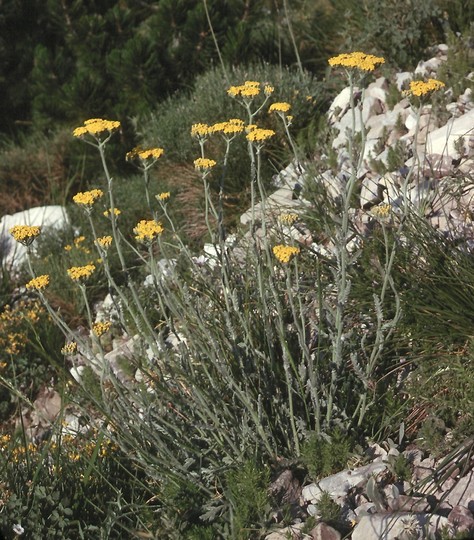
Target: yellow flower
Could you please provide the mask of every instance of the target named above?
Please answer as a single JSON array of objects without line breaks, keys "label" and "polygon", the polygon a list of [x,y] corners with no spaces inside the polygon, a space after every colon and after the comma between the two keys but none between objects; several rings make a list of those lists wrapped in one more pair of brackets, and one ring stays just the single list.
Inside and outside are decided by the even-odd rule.
[{"label": "yellow flower", "polygon": [[99,189],[95,189],[88,191],[84,192],[80,192],[73,196],[73,200],[76,204],[85,206],[89,208],[100,198],[104,195],[103,191]]},{"label": "yellow flower", "polygon": [[231,120],[224,122],[217,123],[209,127],[209,133],[222,133],[225,135],[232,135],[240,133],[244,130],[244,122],[239,119],[231,119]]},{"label": "yellow flower", "polygon": [[339,66],[349,68],[354,68],[369,72],[374,71],[378,64],[384,64],[385,60],[383,57],[379,57],[361,52],[354,52],[350,53],[345,53],[329,59],[328,62],[330,66]]},{"label": "yellow flower", "polygon": [[[111,213],[111,209],[110,209],[103,211],[103,215],[106,217],[110,217]],[[120,215],[121,214],[121,210],[117,209],[119,208],[114,208],[114,214],[116,217]]]},{"label": "yellow flower", "polygon": [[31,245],[35,238],[40,235],[41,231],[41,227],[37,226],[20,225],[16,225],[9,230],[10,233],[16,241],[26,246]]},{"label": "yellow flower", "polygon": [[210,169],[216,165],[216,161],[212,160],[213,159],[202,158],[198,158],[194,160],[194,165],[196,170],[205,171]]},{"label": "yellow flower", "polygon": [[105,236],[97,238],[97,244],[101,247],[105,249],[109,248],[112,242],[112,236]]},{"label": "yellow flower", "polygon": [[191,130],[191,136],[199,138],[205,138],[208,134],[209,136],[209,128],[208,124],[202,123],[197,123],[192,125]]},{"label": "yellow flower", "polygon": [[278,245],[273,247],[273,252],[275,256],[279,261],[283,263],[288,263],[296,255],[300,253],[300,249],[296,247],[282,245]]},{"label": "yellow flower", "polygon": [[381,220],[385,220],[390,216],[391,210],[391,205],[389,204],[380,204],[378,205],[373,207],[370,212],[371,212],[374,217],[379,219]]},{"label": "yellow flower", "polygon": [[82,279],[88,279],[92,275],[96,268],[94,264],[90,264],[80,267],[72,267],[67,270],[69,277],[74,281],[79,281]]},{"label": "yellow flower", "polygon": [[73,132],[73,136],[77,137],[81,137],[88,134],[95,137],[105,132],[111,133],[120,128],[120,121],[110,121],[102,119],[97,118],[95,119],[90,119],[85,121],[83,126],[76,128]]},{"label": "yellow flower", "polygon": [[236,86],[232,86],[226,91],[231,97],[235,97],[240,96],[252,98],[256,96],[260,93],[260,83],[255,81],[245,81],[244,85]]},{"label": "yellow flower", "polygon": [[157,160],[163,155],[164,151],[162,148],[152,148],[144,149],[140,147],[136,147],[126,154],[126,160],[129,161],[133,159],[137,158],[143,161],[152,160],[150,159]]},{"label": "yellow flower", "polygon": [[27,290],[28,289],[32,289],[41,290],[45,288],[49,285],[50,280],[50,276],[48,275],[41,275],[31,280],[25,285]]},{"label": "yellow flower", "polygon": [[77,343],[73,341],[71,342],[69,342],[64,345],[61,350],[61,353],[65,355],[69,355],[74,354],[77,350]]},{"label": "yellow flower", "polygon": [[429,78],[427,82],[421,81],[411,81],[409,86],[409,90],[405,91],[404,94],[406,96],[412,96],[421,97],[431,93],[445,87],[444,83],[438,80]]},{"label": "yellow flower", "polygon": [[270,96],[274,91],[274,87],[270,85],[266,84],[264,88],[264,93],[266,96]]},{"label": "yellow flower", "polygon": [[161,201],[165,201],[169,199],[171,195],[170,192],[163,192],[157,195],[156,194],[156,199]]},{"label": "yellow flower", "polygon": [[133,230],[136,240],[140,242],[152,242],[155,238],[163,233],[164,229],[161,223],[154,220],[141,220]]},{"label": "yellow flower", "polygon": [[275,131],[268,129],[257,128],[253,129],[248,133],[246,137],[249,141],[254,142],[261,142],[270,138],[271,137],[275,135]]},{"label": "yellow flower", "polygon": [[279,216],[279,221],[283,224],[292,226],[290,225],[294,224],[298,219],[298,214],[294,213],[284,213]]},{"label": "yellow flower", "polygon": [[269,108],[269,112],[273,112],[273,111],[277,112],[286,113],[290,111],[291,106],[289,103],[285,102],[276,102],[278,103],[273,103]]},{"label": "yellow flower", "polygon": [[112,325],[113,324],[109,321],[105,321],[107,322],[98,322],[93,324],[92,326],[92,330],[94,334],[98,337],[100,337],[104,334],[109,331]]}]

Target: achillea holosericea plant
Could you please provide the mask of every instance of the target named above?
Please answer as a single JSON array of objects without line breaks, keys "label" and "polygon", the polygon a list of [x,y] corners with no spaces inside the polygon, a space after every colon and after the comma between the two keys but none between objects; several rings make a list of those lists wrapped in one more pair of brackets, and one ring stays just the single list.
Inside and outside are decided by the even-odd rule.
[{"label": "achillea holosericea plant", "polygon": [[411,81],[409,85],[409,90],[404,91],[404,95],[410,97],[410,96],[421,97],[428,96],[432,93],[445,87],[445,84],[441,81],[431,78],[426,81]]},{"label": "achillea holosericea plant", "polygon": [[250,131],[246,136],[247,140],[251,142],[256,143],[262,142],[274,136],[276,131],[269,129],[265,129],[256,127]]},{"label": "achillea holosericea plant", "polygon": [[112,328],[112,323],[109,321],[105,321],[103,322],[98,322],[93,324],[92,326],[92,330],[93,334],[97,337],[100,337],[110,330],[111,326]]},{"label": "achillea holosericea plant", "polygon": [[26,289],[33,289],[40,290],[44,289],[49,285],[50,281],[50,276],[48,275],[41,275],[31,280],[25,285]]},{"label": "achillea holosericea plant", "polygon": [[269,108],[269,112],[289,113],[291,106],[289,103],[285,102],[278,102],[271,104]]},{"label": "achillea holosericea plant", "polygon": [[20,225],[16,225],[9,230],[10,233],[16,241],[26,246],[31,245],[34,240],[41,234],[41,227],[37,226]]},{"label": "achillea holosericea plant", "polygon": [[101,189],[95,189],[84,192],[80,192],[73,196],[73,201],[77,204],[84,207],[89,208],[93,206],[96,201],[103,197],[104,193]]},{"label": "achillea holosericea plant", "polygon": [[83,280],[87,280],[93,274],[96,269],[95,265],[90,264],[79,267],[72,267],[67,270],[68,276],[74,281],[79,282]]},{"label": "achillea holosericea plant", "polygon": [[216,161],[211,159],[203,158],[198,158],[194,160],[194,165],[196,170],[202,171],[206,171],[216,166]]},{"label": "achillea holosericea plant", "polygon": [[273,252],[275,256],[280,262],[285,263],[289,263],[296,255],[300,253],[300,248],[292,246],[281,245],[273,246]]},{"label": "achillea holosericea plant", "polygon": [[352,69],[358,69],[363,71],[372,72],[380,65],[385,63],[385,59],[383,57],[379,57],[361,52],[353,52],[351,53],[344,53],[332,58],[328,60],[329,65],[333,67],[342,67]]},{"label": "achillea holosericea plant", "polygon": [[120,121],[112,121],[96,118],[94,119],[90,119],[85,121],[83,126],[78,127],[73,130],[73,135],[80,138],[86,135],[90,135],[96,138],[101,135],[105,133],[109,135],[120,128]]},{"label": "achillea holosericea plant", "polygon": [[163,233],[164,229],[161,223],[154,220],[141,220],[132,231],[135,233],[135,239],[140,242],[145,243],[150,243]]}]

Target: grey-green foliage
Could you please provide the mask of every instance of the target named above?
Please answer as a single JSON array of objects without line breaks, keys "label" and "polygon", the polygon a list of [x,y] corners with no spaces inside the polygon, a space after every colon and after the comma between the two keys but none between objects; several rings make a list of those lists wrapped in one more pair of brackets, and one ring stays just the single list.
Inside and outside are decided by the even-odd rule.
[{"label": "grey-green foliage", "polygon": [[310,434],[302,447],[302,453],[301,458],[308,471],[310,477],[314,480],[324,477],[339,471],[346,467],[351,449],[351,439],[339,430],[335,429],[331,436],[324,438],[314,433]]}]

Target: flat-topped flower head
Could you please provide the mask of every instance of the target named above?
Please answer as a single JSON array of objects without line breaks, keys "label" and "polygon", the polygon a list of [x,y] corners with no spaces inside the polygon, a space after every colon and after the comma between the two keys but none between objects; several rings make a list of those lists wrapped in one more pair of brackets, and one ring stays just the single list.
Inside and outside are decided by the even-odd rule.
[{"label": "flat-topped flower head", "polygon": [[83,192],[80,192],[73,196],[73,201],[77,204],[86,207],[91,208],[96,201],[101,198],[104,194],[103,190],[98,189],[95,189]]},{"label": "flat-topped flower head", "polygon": [[92,327],[92,331],[95,336],[100,337],[104,334],[109,331],[113,324],[109,321],[105,321],[103,322],[98,322],[93,324]]},{"label": "flat-topped flower head", "polygon": [[105,133],[109,135],[120,128],[120,121],[111,121],[103,119],[97,118],[93,118],[85,121],[83,126],[75,128],[73,132],[73,136],[78,137],[82,137],[86,135],[90,135],[96,138],[101,135]]},{"label": "flat-topped flower head", "polygon": [[41,275],[31,280],[25,285],[26,289],[31,289],[42,290],[46,288],[49,284],[50,282],[50,276],[48,275]]},{"label": "flat-topped flower head", "polygon": [[150,243],[156,238],[163,233],[164,229],[161,223],[154,220],[141,220],[132,231],[135,233],[135,239],[139,242],[146,243]]},{"label": "flat-topped flower head", "polygon": [[268,84],[264,86],[264,93],[267,97],[273,94],[274,90],[274,87],[271,85]]},{"label": "flat-topped flower head", "polygon": [[391,211],[391,205],[389,204],[383,203],[385,204],[380,204],[373,207],[370,211],[373,216],[378,219],[382,221],[386,220],[390,217]]},{"label": "flat-topped flower head", "polygon": [[296,247],[283,245],[277,245],[273,247],[273,252],[275,256],[280,262],[285,263],[289,263],[293,257],[300,253],[300,249]]},{"label": "flat-topped flower head", "polygon": [[41,227],[37,226],[17,225],[8,230],[16,241],[26,246],[31,245],[35,238],[40,235],[41,231]]},{"label": "flat-topped flower head", "polygon": [[90,264],[80,267],[72,267],[66,270],[69,276],[73,281],[78,281],[87,280],[94,272],[96,268],[94,264]]},{"label": "flat-topped flower head", "polygon": [[377,66],[385,63],[385,59],[383,57],[379,57],[361,52],[353,52],[351,53],[344,53],[332,58],[328,60],[329,65],[333,67],[338,66],[349,68],[353,68],[369,72],[374,71]]},{"label": "flat-topped flower head", "polygon": [[150,148],[136,147],[126,154],[126,160],[130,161],[134,159],[138,159],[143,162],[156,161],[162,156],[164,152],[163,148],[156,147]]},{"label": "flat-topped flower head", "polygon": [[426,81],[411,81],[408,90],[404,92],[404,95],[407,96],[424,97],[432,93],[445,87],[445,84],[441,81],[431,78]]},{"label": "flat-topped flower head", "polygon": [[298,214],[294,213],[283,213],[278,218],[281,224],[292,226],[298,219]]},{"label": "flat-topped flower head", "polygon": [[198,158],[194,160],[194,165],[196,170],[203,171],[207,171],[214,167],[216,165],[216,161],[211,159],[203,158]]},{"label": "flat-topped flower head", "polygon": [[156,199],[163,202],[167,201],[170,198],[171,194],[170,192],[163,192],[157,195],[156,194]]},{"label": "flat-topped flower head", "polygon": [[290,111],[291,107],[290,103],[284,102],[278,102],[270,105],[269,110],[269,112],[275,112],[286,113]]},{"label": "flat-topped flower head", "polygon": [[108,249],[111,246],[112,242],[112,236],[106,235],[108,236],[105,236],[97,238],[97,243],[100,247],[104,249]]},{"label": "flat-topped flower head", "polygon": [[245,124],[242,120],[238,119],[230,119],[229,121],[221,122],[212,125],[209,129],[209,133],[220,133],[224,135],[234,135],[243,132],[245,128]]},{"label": "flat-topped flower head", "polygon": [[247,133],[246,138],[251,142],[262,142],[270,138],[275,135],[275,131],[268,129],[258,128],[256,127]]},{"label": "flat-topped flower head", "polygon": [[205,139],[209,134],[209,125],[204,123],[196,123],[191,126],[191,136],[196,138]]},{"label": "flat-topped flower head", "polygon": [[226,91],[231,97],[235,97],[239,96],[247,98],[252,98],[260,94],[260,83],[256,81],[245,81],[245,83],[241,85],[236,86],[232,86]]},{"label": "flat-topped flower head", "polygon": [[77,350],[77,343],[73,341],[67,343],[62,347],[61,352],[64,355],[70,355],[74,354]]}]

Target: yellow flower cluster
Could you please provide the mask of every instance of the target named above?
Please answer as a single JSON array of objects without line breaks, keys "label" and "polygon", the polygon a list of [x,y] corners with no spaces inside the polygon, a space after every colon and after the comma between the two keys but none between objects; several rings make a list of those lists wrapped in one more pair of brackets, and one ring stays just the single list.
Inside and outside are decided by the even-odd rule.
[{"label": "yellow flower cluster", "polygon": [[126,160],[129,161],[133,159],[137,158],[143,161],[146,161],[151,159],[156,160],[162,156],[164,152],[163,148],[152,148],[144,149],[140,147],[136,147],[126,154]]},{"label": "yellow flower cluster", "polygon": [[[110,209],[103,211],[103,215],[106,217],[110,217],[111,213],[111,209]],[[113,212],[116,217],[120,215],[121,214],[121,210],[117,209],[119,208],[114,208]]]},{"label": "yellow flower cluster", "polygon": [[100,337],[104,334],[109,331],[112,325],[113,324],[109,321],[104,321],[106,322],[98,322],[93,324],[92,326],[92,330],[94,334],[98,337]]},{"label": "yellow flower cluster", "polygon": [[[242,96],[243,97],[252,98],[260,94],[260,82],[252,81],[245,81],[244,85],[235,86],[231,86],[226,92],[232,97]],[[268,86],[266,88],[270,89],[272,87]]]},{"label": "yellow flower cluster", "polygon": [[291,109],[291,105],[289,103],[285,102],[278,102],[270,105],[269,110],[269,112],[276,112],[287,113]]},{"label": "yellow flower cluster", "polygon": [[270,96],[274,91],[274,87],[268,84],[264,86],[264,93],[266,96]]},{"label": "yellow flower cluster", "polygon": [[50,276],[48,275],[41,275],[31,280],[25,285],[27,290],[28,289],[32,289],[41,290],[45,288],[49,285],[50,280]]},{"label": "yellow flower cluster", "polygon": [[291,226],[292,225],[298,220],[298,214],[294,213],[284,213],[279,216],[279,221],[283,224]]},{"label": "yellow flower cluster", "polygon": [[98,135],[104,132],[112,133],[114,131],[120,128],[120,121],[112,121],[96,118],[94,119],[90,119],[85,121],[83,126],[75,128],[73,132],[73,136],[77,137],[81,137],[87,134],[94,136]]},{"label": "yellow flower cluster", "polygon": [[105,249],[109,248],[112,242],[112,236],[105,236],[97,238],[97,244],[101,247]]},{"label": "yellow flower cluster", "polygon": [[249,132],[246,136],[247,139],[252,142],[261,142],[266,140],[270,138],[275,135],[275,131],[274,131],[270,129],[265,129],[256,127],[250,131]]},{"label": "yellow flower cluster", "polygon": [[35,238],[40,235],[41,231],[41,227],[37,226],[20,225],[16,225],[9,230],[10,233],[16,241],[26,246],[31,245]]},{"label": "yellow flower cluster", "polygon": [[161,201],[165,201],[169,199],[171,195],[170,192],[163,192],[157,195],[156,194],[156,199]]},{"label": "yellow flower cluster", "polygon": [[390,215],[391,209],[391,205],[389,204],[379,204],[381,205],[374,206],[371,210],[372,215],[377,218],[382,220],[387,219]]},{"label": "yellow flower cluster", "polygon": [[45,312],[45,310],[37,300],[25,300],[17,303],[12,307],[5,305],[0,313],[0,358],[3,352],[8,355],[15,355],[21,353],[28,342],[28,332],[31,328],[31,326],[37,323]]},{"label": "yellow flower cluster", "polygon": [[288,263],[295,255],[299,254],[300,250],[299,248],[290,246],[282,245],[278,245],[273,247],[273,252],[275,256],[280,262],[284,263]]},{"label": "yellow flower cluster", "polygon": [[66,270],[69,276],[73,281],[79,281],[83,279],[88,279],[94,272],[96,268],[94,264],[88,264],[81,267],[72,267]]},{"label": "yellow flower cluster", "polygon": [[329,59],[328,62],[330,66],[339,66],[349,68],[354,68],[369,72],[374,71],[378,64],[384,64],[386,60],[382,57],[379,57],[361,52],[354,52],[350,53],[345,53]]},{"label": "yellow flower cluster", "polygon": [[90,207],[99,199],[104,195],[103,191],[99,189],[93,189],[93,190],[82,192],[80,192],[73,196],[73,200],[76,204],[85,206]]},{"label": "yellow flower cluster", "polygon": [[197,123],[192,125],[191,130],[191,136],[198,138],[205,138],[208,134],[209,136],[209,125],[204,123]]},{"label": "yellow flower cluster", "polygon": [[77,350],[77,343],[73,341],[67,343],[62,347],[61,352],[64,355],[70,355],[74,354]]},{"label": "yellow flower cluster", "polygon": [[411,81],[409,86],[409,90],[405,91],[404,94],[406,96],[412,96],[421,97],[431,93],[445,87],[444,83],[438,80],[429,78],[426,82],[422,81]]},{"label": "yellow flower cluster", "polygon": [[198,158],[194,160],[194,165],[196,170],[205,171],[206,171],[210,169],[216,165],[216,161],[212,160],[213,159],[202,158]]},{"label": "yellow flower cluster", "polygon": [[161,223],[154,220],[141,220],[133,230],[136,240],[140,242],[149,242],[153,241],[156,237],[162,234],[164,230]]},{"label": "yellow flower cluster", "polygon": [[242,120],[238,119],[231,119],[224,122],[217,123],[209,127],[209,133],[222,133],[226,135],[232,135],[240,133],[244,131],[245,124]]}]

